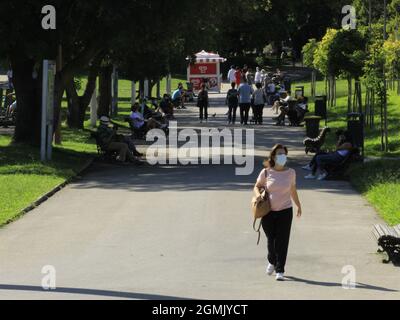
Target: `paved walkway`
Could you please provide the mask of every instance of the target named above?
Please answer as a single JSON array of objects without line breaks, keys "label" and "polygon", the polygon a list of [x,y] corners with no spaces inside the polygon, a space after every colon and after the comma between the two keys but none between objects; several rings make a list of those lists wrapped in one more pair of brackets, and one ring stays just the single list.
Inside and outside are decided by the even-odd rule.
[{"label": "paved walkway", "polygon": [[[197,298],[202,299],[400,299],[400,269],[381,263],[383,256],[376,254],[377,245],[371,234],[373,224],[381,222],[372,207],[345,182],[327,182],[305,181],[300,166],[306,162],[301,142],[304,128],[278,128],[271,125],[271,114],[269,110],[266,115],[267,124],[256,130],[256,169],[253,175],[241,177],[235,175],[234,166],[202,166],[116,167],[97,165],[81,180],[72,184],[22,219],[0,230],[0,299],[110,299],[114,298],[147,299]],[[290,147],[291,165],[298,171],[298,184],[304,209],[304,217],[294,222],[287,269],[288,282],[279,283],[265,275],[266,242],[264,238],[260,246],[256,247],[256,235],[252,230],[252,221],[249,206],[253,186],[267,150],[276,142],[283,142]],[[213,95],[211,113],[217,115],[205,126],[223,128],[225,123],[223,95]],[[45,292],[41,289],[42,269],[46,264],[56,267],[57,291]],[[195,106],[179,112],[180,127],[199,128]],[[357,290],[342,289],[342,267],[352,265],[356,272]]]}]

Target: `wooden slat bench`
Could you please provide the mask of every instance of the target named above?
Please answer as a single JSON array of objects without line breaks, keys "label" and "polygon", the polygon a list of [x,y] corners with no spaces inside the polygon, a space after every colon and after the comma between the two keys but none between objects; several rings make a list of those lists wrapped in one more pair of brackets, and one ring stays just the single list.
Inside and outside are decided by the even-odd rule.
[{"label": "wooden slat bench", "polygon": [[381,249],[377,252],[386,252],[388,255],[388,259],[383,261],[384,263],[388,263],[392,262],[396,265],[400,265],[400,225],[394,227],[390,227],[386,225],[379,224],[374,226],[373,234],[378,241],[378,244]]}]

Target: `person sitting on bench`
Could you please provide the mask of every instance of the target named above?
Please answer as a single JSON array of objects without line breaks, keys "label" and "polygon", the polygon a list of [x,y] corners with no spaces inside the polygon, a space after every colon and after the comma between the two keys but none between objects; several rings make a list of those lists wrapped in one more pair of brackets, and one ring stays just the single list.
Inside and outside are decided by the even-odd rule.
[{"label": "person sitting on bench", "polygon": [[106,151],[110,152],[114,151],[118,153],[117,161],[121,163],[126,163],[126,160],[133,163],[138,164],[138,160],[135,159],[135,156],[144,156],[138,152],[132,140],[128,137],[121,135],[117,134],[118,127],[110,128],[110,122],[111,124],[109,117],[103,116],[100,120],[100,125],[97,130],[100,142],[101,148]]},{"label": "person sitting on bench", "polygon": [[290,92],[282,92],[279,100],[274,102],[274,104],[272,110],[275,111],[275,114],[278,114],[278,112],[280,109],[280,107],[287,107],[288,105],[288,103],[292,98],[290,94]]},{"label": "person sitting on bench", "polygon": [[164,94],[163,98],[160,103],[160,110],[165,114],[166,118],[170,120],[174,120],[174,114],[173,105],[171,101],[170,97],[168,94]]},{"label": "person sitting on bench", "polygon": [[144,117],[139,111],[140,107],[139,103],[135,103],[132,107],[131,110],[132,112],[130,116],[130,120],[132,123],[133,127],[141,136],[145,136],[150,130],[155,129],[161,129],[165,130],[168,126],[167,125],[163,125],[159,122],[152,118],[146,119]]},{"label": "person sitting on bench", "polygon": [[[328,173],[325,169],[328,165],[332,165],[339,164],[348,156],[353,149],[353,146],[351,142],[351,138],[348,132],[346,131],[339,130],[336,135],[337,135],[338,139],[335,152],[321,152],[315,155],[309,165],[302,168],[306,170],[312,171],[309,175],[305,176],[305,179],[316,179],[321,181],[327,179]],[[321,173],[317,176],[318,171]]]},{"label": "person sitting on bench", "polygon": [[307,101],[305,97],[299,97],[296,102],[295,100],[293,103],[295,105],[293,105],[286,110],[291,125],[294,126],[300,126],[301,122],[303,122],[305,114],[308,112],[308,108]]},{"label": "person sitting on bench", "polygon": [[172,102],[177,109],[186,109],[186,107],[184,105],[184,98],[185,92],[182,83],[178,83],[178,88],[173,92],[172,97]]}]

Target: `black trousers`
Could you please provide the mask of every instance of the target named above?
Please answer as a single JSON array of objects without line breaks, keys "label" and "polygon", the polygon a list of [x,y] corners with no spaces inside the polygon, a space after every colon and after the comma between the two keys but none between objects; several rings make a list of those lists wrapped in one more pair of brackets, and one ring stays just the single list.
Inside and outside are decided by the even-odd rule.
[{"label": "black trousers", "polygon": [[199,107],[200,115],[200,120],[204,120],[203,119],[207,120],[208,118],[208,104],[199,104],[198,107]]},{"label": "black trousers", "polygon": [[231,123],[235,124],[236,120],[237,109],[238,105],[236,104],[237,105],[231,104],[233,105],[229,105],[229,112],[228,117],[229,123]]},{"label": "black trousers", "polygon": [[263,113],[264,105],[256,105],[254,106],[253,107],[253,112],[254,116],[255,124],[262,124],[263,122]]},{"label": "black trousers", "polygon": [[249,117],[249,113],[251,106],[251,104],[249,103],[241,103],[240,106],[240,110],[241,124],[248,124]]},{"label": "black trousers", "polygon": [[292,223],[293,217],[293,208],[280,211],[271,212],[266,216],[262,219],[262,225],[268,240],[268,260],[270,264],[274,265],[277,273],[284,273],[287,257]]}]

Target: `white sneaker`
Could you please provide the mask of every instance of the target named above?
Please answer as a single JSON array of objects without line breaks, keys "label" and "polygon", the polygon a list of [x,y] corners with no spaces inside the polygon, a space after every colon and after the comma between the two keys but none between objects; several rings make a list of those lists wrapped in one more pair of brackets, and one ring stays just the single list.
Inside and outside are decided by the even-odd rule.
[{"label": "white sneaker", "polygon": [[322,173],[317,179],[317,180],[322,181],[326,179],[328,175],[327,173]]},{"label": "white sneaker", "polygon": [[308,171],[312,171],[312,169],[310,165],[308,165],[303,167],[302,168],[302,169]]},{"label": "white sneaker", "polygon": [[285,280],[284,275],[283,273],[277,273],[276,276],[276,280],[279,281],[284,281]]},{"label": "white sneaker", "polygon": [[308,174],[310,175],[305,176],[305,179],[309,180],[318,178],[314,175],[312,174]]},{"label": "white sneaker", "polygon": [[274,272],[275,270],[275,266],[271,264],[269,264],[266,271],[267,275],[271,276]]}]

